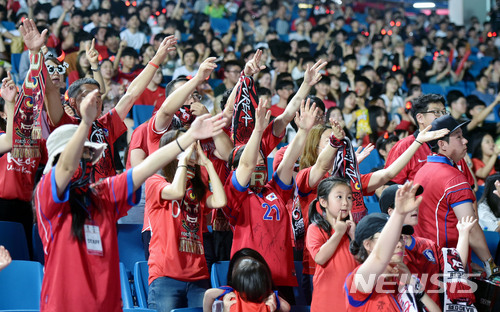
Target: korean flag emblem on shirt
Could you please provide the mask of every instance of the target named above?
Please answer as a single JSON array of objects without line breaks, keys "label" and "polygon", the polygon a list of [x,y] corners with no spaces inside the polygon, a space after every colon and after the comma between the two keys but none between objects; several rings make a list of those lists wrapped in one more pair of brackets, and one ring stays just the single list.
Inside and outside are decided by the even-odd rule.
[{"label": "korean flag emblem on shirt", "polygon": [[271,193],[267,195],[266,198],[268,201],[273,201],[277,199],[277,196],[273,193]]},{"label": "korean flag emblem on shirt", "polygon": [[432,250],[428,249],[427,249],[423,251],[423,255],[431,262],[436,263],[436,259],[434,254]]}]

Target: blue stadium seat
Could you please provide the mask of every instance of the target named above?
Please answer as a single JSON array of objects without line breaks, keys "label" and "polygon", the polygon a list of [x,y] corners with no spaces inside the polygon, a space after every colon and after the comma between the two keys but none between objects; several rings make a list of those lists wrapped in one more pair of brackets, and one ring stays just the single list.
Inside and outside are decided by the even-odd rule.
[{"label": "blue stadium seat", "polygon": [[294,312],[309,312],[310,310],[310,306],[302,305],[294,305],[296,306],[291,306],[291,310],[289,311]]},{"label": "blue stadium seat", "polygon": [[32,242],[33,260],[40,262],[43,266],[44,264],[44,256],[43,245],[37,228],[37,224],[33,224],[32,237]]},{"label": "blue stadium seat", "polygon": [[378,167],[383,166],[385,162],[384,161],[377,150],[373,150],[370,154],[370,155],[365,158],[359,165],[359,169],[361,174],[368,174],[374,168]]},{"label": "blue stadium seat", "polygon": [[195,308],[184,308],[174,309],[170,311],[172,312],[203,312],[203,308],[202,307],[199,307]]},{"label": "blue stadium seat", "polygon": [[211,273],[211,284],[213,288],[216,288],[227,285],[227,276],[229,265],[229,261],[219,261],[221,262],[217,262],[213,263]]},{"label": "blue stadium seat", "polygon": [[6,21],[2,21],[1,23],[4,28],[9,31],[15,30],[17,29],[15,24],[14,22]]},{"label": "blue stadium seat", "polygon": [[148,280],[149,274],[147,261],[140,261],[135,263],[134,270],[134,284],[136,292],[138,306],[142,308],[147,308],[148,306],[147,302],[148,288]]},{"label": "blue stadium seat", "polygon": [[0,221],[0,245],[3,245],[9,252],[13,260],[30,260],[29,252],[26,235],[22,224],[16,222]]},{"label": "blue stadium seat", "polygon": [[208,82],[209,84],[212,88],[213,89],[220,85],[223,81],[224,80],[218,79],[209,79]]},{"label": "blue stadium seat", "polygon": [[221,35],[227,33],[230,27],[230,22],[228,19],[224,18],[210,18],[210,21],[211,27],[216,35],[218,34]]},{"label": "blue stadium seat", "polygon": [[124,307],[123,312],[157,312],[157,310],[150,309],[146,308],[139,308],[135,307],[137,308],[125,308]]},{"label": "blue stadium seat", "polygon": [[152,105],[134,105],[132,109],[132,113],[134,122],[134,129],[151,118],[154,110],[154,106]]},{"label": "blue stadium seat", "polygon": [[306,299],[303,291],[302,284],[302,276],[303,266],[302,261],[294,261],[294,264],[296,273],[296,277],[298,282],[298,286],[297,287],[293,287],[293,289],[295,300],[296,305],[307,305]]},{"label": "blue stadium seat", "polygon": [[120,262],[119,267],[120,265],[120,277],[121,291],[123,306],[123,308],[134,308],[134,305],[132,296],[131,291],[131,287],[127,273],[124,264]]},{"label": "blue stadium seat", "polygon": [[381,212],[380,207],[378,202],[369,202],[365,201],[365,205],[368,211],[368,214],[375,213],[379,213]]},{"label": "blue stadium seat", "polygon": [[139,261],[145,261],[145,258],[142,240],[142,236],[141,232],[142,228],[142,224],[118,224],[117,227],[118,241],[120,261],[121,263],[122,261],[125,267],[128,272],[133,272],[135,263]]},{"label": "blue stadium seat", "polygon": [[12,53],[11,56],[11,64],[12,66],[11,73],[13,76],[14,81],[15,79],[16,84],[21,84],[22,80],[23,82],[24,77],[19,77],[19,69],[21,57],[21,53]]},{"label": "blue stadium seat", "polygon": [[43,275],[43,267],[39,262],[29,261],[13,260],[10,265],[0,272],[0,310],[7,309],[39,309],[40,298]]},{"label": "blue stadium seat", "polygon": [[[492,256],[493,256],[494,258],[497,253],[498,246],[500,242],[500,233],[499,233],[495,231],[484,231],[485,238],[489,249]],[[471,253],[471,261],[481,266],[483,266],[482,262],[474,252],[473,250]]]},{"label": "blue stadium seat", "polygon": [[426,83],[421,85],[422,91],[425,94],[434,93],[442,95],[446,95],[443,88],[440,85],[436,84],[428,84]]}]

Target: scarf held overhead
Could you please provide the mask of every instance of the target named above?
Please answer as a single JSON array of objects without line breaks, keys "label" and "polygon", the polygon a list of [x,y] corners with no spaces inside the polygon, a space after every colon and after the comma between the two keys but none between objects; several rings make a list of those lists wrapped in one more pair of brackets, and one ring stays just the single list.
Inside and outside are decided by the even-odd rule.
[{"label": "scarf held overhead", "polygon": [[23,84],[15,105],[15,112],[13,126],[13,145],[11,153],[13,158],[35,158],[40,157],[40,153],[38,144],[38,140],[41,139],[41,113],[43,105],[45,90],[45,81],[47,74],[42,54],[43,53],[39,52],[36,54],[30,54],[30,70]]},{"label": "scarf held overhead", "polygon": [[244,76],[243,73],[240,77],[240,81],[235,100],[232,122],[232,131],[231,136],[235,146],[243,145],[247,143],[252,133],[255,126],[255,110],[258,106],[258,99],[253,78],[249,76]]}]

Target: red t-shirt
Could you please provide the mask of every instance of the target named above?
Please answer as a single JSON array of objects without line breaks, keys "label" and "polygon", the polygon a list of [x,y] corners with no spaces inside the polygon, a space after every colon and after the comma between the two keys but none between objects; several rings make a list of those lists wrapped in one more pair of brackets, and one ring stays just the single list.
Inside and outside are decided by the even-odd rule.
[{"label": "red t-shirt", "polygon": [[119,68],[119,70],[115,78],[118,83],[123,85],[127,88],[138,75],[142,72],[143,68],[140,68],[133,71],[134,72],[126,73],[122,72]]},{"label": "red t-shirt", "polygon": [[155,106],[154,111],[156,111],[160,108],[166,97],[165,96],[165,88],[158,86],[156,90],[154,91],[150,90],[149,88],[145,88],[144,92],[139,97],[134,104],[143,105],[150,105]]},{"label": "red t-shirt", "polygon": [[380,276],[377,284],[384,283],[382,289],[386,292],[377,292],[377,287],[376,285],[371,293],[364,293],[357,289],[355,284],[353,283],[355,274],[356,274],[360,266],[358,266],[354,271],[347,276],[344,285],[345,307],[346,311],[361,311],[365,312],[382,311],[402,311],[395,295],[397,294],[396,282],[392,281],[384,281],[384,277]]},{"label": "red t-shirt", "polygon": [[236,174],[233,170],[231,178],[227,180],[224,187],[228,202],[226,207],[222,208],[234,232],[231,256],[237,251],[246,247],[254,249],[264,257],[272,272],[273,280],[277,286],[297,286],[293,258],[291,219],[285,205],[287,199],[293,195],[293,185],[285,185],[275,172],[272,178],[264,187],[260,194],[253,193],[248,186],[241,186],[236,179]]},{"label": "red t-shirt", "polygon": [[[337,248],[332,256],[325,264],[321,265],[316,264],[316,268],[313,280],[313,286],[314,290],[312,295],[311,312],[321,312],[331,310],[333,303],[342,303],[344,300],[343,286],[347,275],[356,268],[358,264],[352,255],[349,250],[349,238],[347,234],[344,234]],[[306,245],[313,259],[319,251],[321,247],[325,244],[334,232],[329,235],[322,229],[313,223],[307,230]]]},{"label": "red t-shirt", "polygon": [[[475,175],[476,171],[484,167],[485,165],[483,161],[481,159],[477,158],[472,158],[473,168],[474,173]],[[485,180],[483,179],[477,178],[477,182],[479,186],[481,186],[485,184]],[[495,168],[493,167],[487,176],[495,174],[496,172]]]},{"label": "red t-shirt", "polygon": [[272,105],[270,109],[271,113],[271,116],[275,118],[281,115],[285,110],[285,108],[278,107],[277,105]]},{"label": "red t-shirt", "polygon": [[[408,163],[391,181],[398,184],[403,184],[407,181],[414,181],[416,174],[419,170],[427,161],[427,156],[431,155],[433,154],[428,145],[425,142],[415,153]],[[385,164],[385,168],[389,167],[400,155],[404,153],[415,140],[418,132],[412,134],[402,140],[398,141],[392,148],[389,153]],[[457,164],[459,169],[465,176],[470,185],[474,185],[474,179],[464,159],[462,159]]]},{"label": "red t-shirt", "polygon": [[119,258],[117,238],[116,223],[119,218],[126,215],[127,211],[140,199],[141,192],[140,187],[134,194],[133,189],[132,170],[106,179],[92,185],[96,195],[92,195],[93,201],[99,201],[99,208],[95,208],[92,203],[88,209],[93,224],[98,226],[102,244],[103,256],[89,254],[85,240],[81,242],[72,237],[72,218],[69,200],[69,184],[61,198],[56,195],[55,166],[47,174],[43,176],[36,189],[34,206],[36,210],[39,234],[41,238],[45,255],[45,272],[42,287],[41,296],[40,311],[97,311],[121,311],[121,292],[119,274]]},{"label": "red t-shirt", "polygon": [[166,276],[183,281],[195,281],[209,278],[208,269],[204,254],[202,229],[204,221],[205,201],[211,194],[208,190],[202,200],[196,200],[189,183],[184,198],[180,200],[164,200],[161,196],[163,188],[171,184],[161,176],[156,174],[146,180],[146,206],[144,210],[148,210],[149,222],[151,227],[150,256],[148,261],[149,269],[149,285],[158,277]]},{"label": "red t-shirt", "polygon": [[472,204],[475,200],[475,196],[472,191],[471,186],[462,173],[455,167],[451,163],[447,157],[438,155],[434,155],[427,158],[427,162],[417,173],[414,181],[422,186],[424,190],[422,195],[423,200],[419,207],[418,224],[414,227],[416,236],[427,238],[437,243],[440,248],[446,247],[451,248],[455,248],[458,240],[458,231],[456,228],[458,221],[453,209],[458,205],[469,202]]},{"label": "red t-shirt", "polygon": [[140,149],[144,151],[147,157],[149,155],[147,143],[147,127],[148,123],[145,122],[136,128],[132,134],[130,143],[129,144],[128,154],[127,158],[126,167],[127,169],[131,168],[130,158],[131,152],[132,150],[136,149]]},{"label": "red t-shirt", "polygon": [[[93,122],[91,130],[89,133],[89,140],[92,142],[103,143],[107,144],[104,154],[95,166],[95,181],[99,181],[101,179],[116,175],[114,160],[114,143],[121,135],[127,131],[127,127],[118,114],[115,108],[113,109]],[[74,124],[78,125],[80,123],[80,119],[68,115],[64,113],[59,125],[68,124]]]},{"label": "red t-shirt", "polygon": [[109,59],[109,57],[108,48],[105,46],[97,45],[96,43],[95,48],[98,52],[100,56],[101,56],[103,60],[108,59]]},{"label": "red t-shirt", "polygon": [[420,237],[410,236],[412,242],[410,246],[405,246],[405,253],[404,262],[407,266],[412,274],[416,274],[420,279],[425,288],[425,292],[441,307],[441,303],[438,291],[439,289],[439,284],[435,279],[439,273],[443,272],[444,268],[444,263],[442,251],[440,249],[432,240]]}]

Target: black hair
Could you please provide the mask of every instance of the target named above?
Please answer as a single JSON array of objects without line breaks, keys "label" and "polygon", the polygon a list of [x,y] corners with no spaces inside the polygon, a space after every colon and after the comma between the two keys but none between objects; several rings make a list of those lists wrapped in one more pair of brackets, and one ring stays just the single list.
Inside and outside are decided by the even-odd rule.
[{"label": "black hair", "polygon": [[417,119],[416,114],[427,112],[429,104],[434,103],[440,103],[445,104],[445,100],[443,96],[438,94],[424,94],[416,98],[412,103],[411,114],[416,123]]},{"label": "black hair", "polygon": [[[353,91],[346,91],[340,96],[339,103],[338,107],[342,110],[343,110],[345,101],[348,96],[352,94],[356,95],[357,94]],[[353,112],[355,110],[354,108]]]},{"label": "black hair", "polygon": [[333,188],[339,185],[345,185],[351,188],[349,181],[347,179],[340,177],[335,177],[331,176],[322,180],[319,184],[317,188],[317,195],[315,199],[310,203],[309,208],[309,225],[314,224],[321,228],[324,231],[329,234],[332,229],[331,224],[327,221],[325,217],[326,213],[326,207],[322,207],[320,203],[319,206],[322,212],[321,215],[317,210],[317,204],[321,198],[328,201],[328,197]]},{"label": "black hair", "polygon": [[173,89],[176,83],[181,82],[185,82],[190,81],[184,76],[180,76],[175,79],[169,82],[165,88],[165,94],[167,98],[174,90]]},{"label": "black hair", "polygon": [[[222,95],[220,102],[220,104],[219,104],[222,111],[225,109],[225,105],[226,105],[229,98],[232,92],[233,88],[226,90]],[[258,93],[258,90],[257,91]]]},{"label": "black hair", "polygon": [[183,54],[183,58],[182,58],[184,62],[184,56],[185,58],[186,54],[190,53],[194,53],[195,57],[195,61],[196,60],[199,58],[199,54],[198,53],[195,49],[191,48],[188,48],[184,50]]},{"label": "black hair", "polygon": [[232,271],[232,286],[234,290],[238,291],[243,300],[250,302],[259,303],[263,302],[272,292],[273,285],[271,271],[266,263],[250,257],[244,257],[237,260]]},{"label": "black hair", "polygon": [[77,80],[71,84],[68,90],[68,94],[69,98],[73,98],[76,99],[79,94],[82,90],[81,89],[82,86],[87,84],[94,85],[100,88],[99,84],[95,79],[91,78],[82,78]]},{"label": "black hair", "polygon": [[446,142],[449,143],[449,138],[450,138],[449,134],[439,139],[437,139],[436,144],[432,146],[431,147],[431,151],[434,153],[438,153],[439,151],[439,146],[438,142],[441,140]]},{"label": "black hair", "polygon": [[279,80],[276,84],[276,85],[275,89],[278,90],[284,89],[286,87],[291,86],[293,87],[294,85],[292,81],[286,80]]},{"label": "black hair", "polygon": [[386,119],[386,123],[383,127],[385,131],[389,122],[388,117],[387,111],[383,108],[379,106],[369,106],[368,108],[369,124],[372,132],[369,136],[371,144],[372,143],[376,143],[376,142],[378,138],[379,127],[377,123],[376,118],[382,115],[385,115]]},{"label": "black hair", "polygon": [[356,241],[357,240],[351,240],[349,248],[350,252],[355,258],[358,262],[363,263],[367,259],[369,255],[367,250],[366,249],[363,244],[359,245]]},{"label": "black hair", "polygon": [[312,95],[308,95],[306,99],[310,99],[310,104],[313,105],[311,104],[315,103],[317,108],[321,109],[325,114],[326,112],[326,108],[324,102],[318,97]]},{"label": "black hair", "polygon": [[152,45],[148,43],[146,43],[142,45],[140,49],[140,56],[144,56],[142,55],[146,52],[147,48],[152,47]]},{"label": "black hair", "polygon": [[94,37],[89,33],[82,31],[76,34],[75,35],[75,42],[79,43],[86,41],[91,41]]},{"label": "black hair", "polygon": [[382,136],[378,138],[375,145],[376,145],[376,149],[377,151],[381,150],[385,150],[387,145],[394,142],[394,143],[399,141],[399,137],[395,134],[388,134],[388,137]]},{"label": "black hair", "polygon": [[224,69],[227,69],[232,66],[238,66],[241,70],[243,67],[239,61],[233,60],[229,60],[231,61],[226,61],[224,64]]},{"label": "black hair", "polygon": [[[243,258],[252,258],[267,265],[267,263],[264,258],[260,253],[253,249],[249,248],[242,248],[234,253],[229,262],[228,270],[227,275],[227,285],[232,287],[233,286],[232,277],[233,270],[237,261]],[[274,284],[272,288],[275,288]]]},{"label": "black hair", "polygon": [[230,170],[234,170],[238,167],[241,156],[246,146],[246,145],[242,146],[238,146],[232,149],[230,154],[229,155],[228,159],[228,163]]},{"label": "black hair", "polygon": [[[6,129],[6,120],[5,120],[2,118],[0,118],[0,130],[4,131],[5,133]],[[5,105],[5,101],[4,99],[0,97],[0,111],[2,112],[6,112],[4,111]]]},{"label": "black hair", "polygon": [[122,52],[121,57],[130,56],[134,58],[135,59],[139,59],[139,55],[135,49],[131,47],[125,47]]},{"label": "black hair", "polygon": [[112,28],[110,28],[108,27],[106,31],[105,38],[105,42],[108,38],[112,37],[116,37],[120,38],[120,36],[119,32]]},{"label": "black hair", "polygon": [[470,114],[470,110],[474,109],[474,107],[479,106],[486,106],[485,102],[484,102],[475,95],[470,95],[466,97],[467,104],[467,108],[466,115],[469,119],[472,119],[472,115]]},{"label": "black hair", "polygon": [[465,96],[461,91],[457,90],[452,90],[450,91],[449,91],[446,97],[447,102],[450,107],[451,107],[451,104],[456,101],[460,98],[465,98]]},{"label": "black hair", "polygon": [[271,97],[272,95],[272,91],[267,88],[263,87],[260,87],[257,89],[257,93],[258,97],[264,96],[268,96]]},{"label": "black hair", "polygon": [[357,77],[356,75],[355,82],[362,82],[368,87],[366,88],[371,88],[371,84],[372,84],[370,80],[367,77],[358,75]]},{"label": "black hair", "polygon": [[494,214],[496,218],[500,218],[500,198],[492,192],[496,189],[495,185],[495,181],[500,180],[500,173],[496,173],[487,177],[485,180],[485,185],[483,193],[481,199],[479,200],[479,204],[486,203]]},{"label": "black hair", "polygon": [[[476,132],[472,137],[470,141],[470,145],[471,157],[472,158],[482,159],[483,155],[482,148],[482,141],[486,135],[491,135],[494,141],[494,136],[489,133],[485,132]],[[498,171],[500,168],[498,168],[498,159],[495,163],[495,169]]]},{"label": "black hair", "polygon": [[321,80],[317,83],[321,83],[325,84],[330,85],[331,81],[330,77],[325,75],[322,75]]}]

